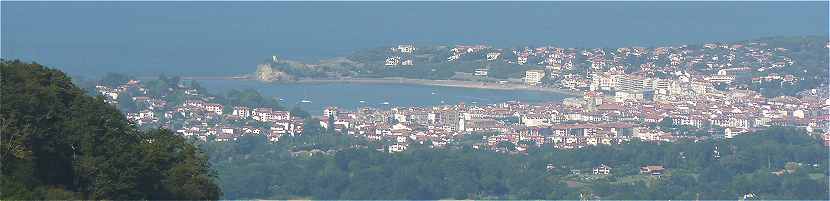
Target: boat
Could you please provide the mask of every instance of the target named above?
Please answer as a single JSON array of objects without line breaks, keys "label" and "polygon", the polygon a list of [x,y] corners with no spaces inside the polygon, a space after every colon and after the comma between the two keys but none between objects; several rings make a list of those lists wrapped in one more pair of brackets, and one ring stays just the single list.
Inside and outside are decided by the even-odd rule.
[{"label": "boat", "polygon": [[365,103],[365,101],[363,100],[358,101],[361,103]]},{"label": "boat", "polygon": [[312,103],[310,102],[312,101],[308,100],[308,96],[307,91],[305,87],[303,87],[303,94],[305,98],[300,101],[302,103]]},{"label": "boat", "polygon": [[387,102],[384,102],[381,104],[385,105],[389,105],[391,103]]}]

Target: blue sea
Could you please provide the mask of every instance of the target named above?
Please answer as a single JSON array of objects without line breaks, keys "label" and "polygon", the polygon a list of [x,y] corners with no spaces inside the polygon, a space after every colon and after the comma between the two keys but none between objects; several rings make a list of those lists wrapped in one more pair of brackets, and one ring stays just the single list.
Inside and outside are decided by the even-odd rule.
[{"label": "blue sea", "polygon": [[312,61],[316,59],[347,55],[355,50],[391,46],[404,43],[423,45],[486,44],[505,48],[520,47],[528,45],[550,45],[564,47],[607,47],[676,45],[723,41],[736,41],[773,36],[828,35],[828,1],[804,2],[156,2],[34,2],[0,1],[2,58],[34,61],[69,72],[90,77],[112,72],[130,73],[144,76],[161,74],[190,76],[242,74],[254,71],[256,65],[276,54],[284,59]]}]

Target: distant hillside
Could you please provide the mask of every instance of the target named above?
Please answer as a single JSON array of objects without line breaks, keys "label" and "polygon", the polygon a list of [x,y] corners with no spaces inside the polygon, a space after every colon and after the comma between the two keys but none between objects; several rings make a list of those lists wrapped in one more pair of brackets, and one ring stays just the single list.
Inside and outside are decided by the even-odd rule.
[{"label": "distant hillside", "polygon": [[0,199],[7,200],[36,199],[96,199],[130,200],[149,199],[153,200],[166,199],[219,199],[221,193],[204,155],[194,146],[184,139],[165,130],[140,131],[128,122],[121,113],[112,106],[105,104],[101,97],[90,97],[72,83],[64,73],[37,64],[3,60],[0,64],[2,94],[0,112],[0,121],[2,169]]},{"label": "distant hillside", "polygon": [[[587,199],[596,200],[733,200],[749,195],[762,200],[827,200],[828,150],[815,136],[810,136],[803,130],[776,127],[768,130],[738,136],[730,140],[682,141],[675,143],[659,143],[635,141],[613,146],[591,146],[581,149],[555,149],[551,146],[531,147],[527,154],[514,155],[474,149],[468,146],[458,149],[437,149],[416,143],[404,152],[392,154],[374,150],[378,143],[349,139],[350,135],[336,135],[313,133],[268,144],[264,137],[246,136],[234,143],[208,142],[203,147],[221,174],[221,186],[226,190],[225,199],[271,199],[422,200],[450,199],[455,200],[528,200],[532,199],[569,200]],[[657,175],[641,173],[641,166],[659,166],[664,172]],[[593,173],[593,169],[606,164],[611,169],[608,175]]]},{"label": "distant hillside", "polygon": [[[485,45],[428,45],[406,44],[358,50],[348,56],[320,61],[314,64],[283,60],[269,60],[263,64],[273,66],[273,70],[293,79],[312,78],[363,77],[399,77],[425,79],[472,79],[503,80],[523,77],[526,70],[545,70],[548,76],[542,82],[549,86],[555,86],[563,79],[588,79],[589,74],[613,71],[623,71],[628,74],[640,74],[665,78],[676,72],[688,72],[699,75],[716,75],[722,70],[743,72],[732,85],[741,88],[751,88],[770,96],[791,95],[798,91],[819,87],[828,80],[828,40],[826,36],[807,36],[803,37],[773,37],[733,42],[717,42],[657,47],[581,48],[559,47],[546,45],[522,47],[496,47]],[[769,76],[791,76],[798,79],[787,86],[774,82],[754,83],[749,79]],[[487,69],[487,75],[469,77],[478,69]]]}]

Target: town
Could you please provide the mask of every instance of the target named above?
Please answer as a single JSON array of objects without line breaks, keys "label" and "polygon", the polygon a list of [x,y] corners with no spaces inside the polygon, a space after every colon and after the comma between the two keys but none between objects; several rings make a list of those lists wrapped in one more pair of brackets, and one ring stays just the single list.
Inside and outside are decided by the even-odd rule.
[{"label": "town", "polygon": [[[421,107],[396,107],[386,110],[371,108],[348,109],[329,106],[315,118],[294,114],[284,108],[260,107],[249,105],[223,105],[205,90],[188,86],[183,80],[165,89],[171,92],[181,91],[179,100],[174,103],[166,98],[152,95],[142,81],[134,80],[115,86],[96,86],[96,90],[110,103],[118,105],[120,101],[130,101],[139,107],[125,115],[138,126],[162,126],[182,135],[202,140],[233,141],[244,135],[264,135],[271,142],[280,141],[283,137],[301,135],[307,126],[319,126],[326,130],[384,143],[382,151],[401,152],[415,142],[437,148],[464,145],[477,149],[523,152],[531,146],[551,146],[558,149],[574,149],[588,146],[620,144],[632,140],[670,142],[681,140],[727,139],[743,134],[773,126],[793,126],[824,137],[825,144],[830,144],[828,109],[830,105],[826,83],[793,94],[767,97],[758,86],[793,86],[806,79],[792,74],[779,74],[799,62],[785,55],[790,50],[761,43],[721,44],[710,43],[696,49],[687,46],[647,48],[619,48],[615,50],[542,47],[509,51],[516,58],[506,59],[506,53],[486,51],[492,48],[483,45],[469,46],[459,45],[451,49],[448,62],[461,59],[466,55],[477,55],[488,61],[500,59],[520,65],[535,62],[546,68],[525,70],[521,82],[530,86],[553,87],[575,91],[582,95],[568,98],[560,102],[526,103],[515,101],[487,105],[462,103]],[[390,50],[396,54],[382,63],[389,68],[415,65],[412,54],[417,50],[413,45],[401,45]],[[475,69],[474,76],[488,76],[488,69]],[[583,71],[572,73],[580,65],[589,66]],[[118,98],[131,91],[129,99]],[[643,58],[635,62],[630,58]],[[471,135],[476,142],[470,142]]]}]

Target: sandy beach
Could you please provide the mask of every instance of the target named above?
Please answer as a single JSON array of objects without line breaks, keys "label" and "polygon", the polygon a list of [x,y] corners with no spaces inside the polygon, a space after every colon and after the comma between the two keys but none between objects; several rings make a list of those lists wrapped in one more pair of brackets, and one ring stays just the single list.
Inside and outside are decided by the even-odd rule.
[{"label": "sandy beach", "polygon": [[430,80],[420,79],[398,78],[350,78],[346,79],[305,79],[288,82],[291,83],[354,83],[377,84],[410,84],[417,85],[438,86],[481,89],[504,90],[516,90],[539,91],[565,94],[572,95],[582,95],[581,92],[562,89],[542,87],[538,87],[512,83],[506,84],[483,82],[471,81],[449,80]]},{"label": "sandy beach", "polygon": [[[437,86],[483,89],[498,90],[514,90],[537,91],[565,94],[573,96],[581,96],[583,92],[563,89],[544,87],[531,86],[521,83],[508,83],[504,84],[488,82],[453,80],[438,80],[416,79],[393,77],[385,78],[352,78],[330,79],[302,79],[291,81],[276,81],[269,83],[263,82],[263,84],[269,84],[292,83],[296,84],[343,83],[381,84],[409,84],[414,85]],[[180,77],[184,80],[247,80],[258,81],[253,76],[243,75],[238,76],[186,76]]]}]

